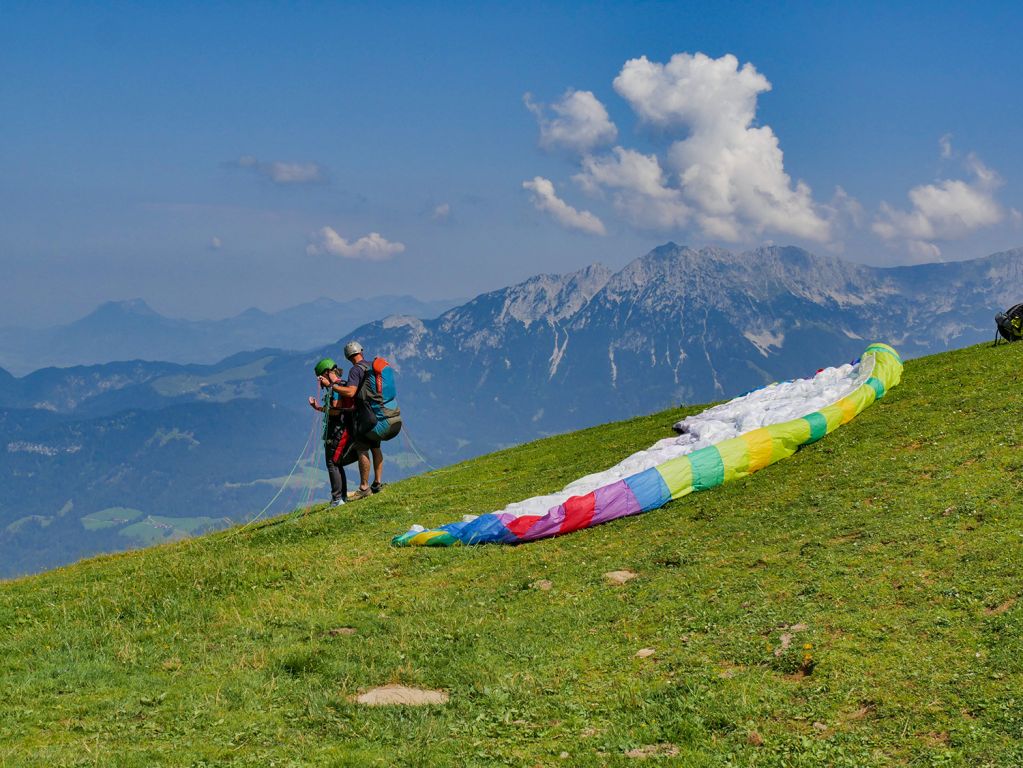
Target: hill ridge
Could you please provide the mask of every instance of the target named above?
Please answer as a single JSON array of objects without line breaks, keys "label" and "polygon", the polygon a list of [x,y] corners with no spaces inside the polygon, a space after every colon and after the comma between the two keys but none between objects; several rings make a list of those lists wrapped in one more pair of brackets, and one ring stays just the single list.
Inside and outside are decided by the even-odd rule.
[{"label": "hill ridge", "polygon": [[[318,508],[252,526],[134,553],[103,557],[0,586],[0,713],[5,758],[18,766],[71,764],[89,749],[89,759],[112,765],[267,764],[535,765],[558,762],[561,751],[577,766],[633,765],[633,752],[685,764],[882,766],[890,763],[1011,766],[1020,762],[1023,606],[1017,576],[1023,461],[1017,377],[1023,346],[983,346],[908,361],[901,386],[844,428],[756,475],[644,515],[526,546],[416,550],[391,548],[386,541],[412,517],[431,523],[549,489],[650,442],[686,411],[673,410],[530,443],[394,484],[378,496],[333,512]],[[448,703],[427,710],[363,708],[350,697],[386,682],[446,691]],[[625,569],[637,575],[622,586],[608,583],[602,574]]]}]

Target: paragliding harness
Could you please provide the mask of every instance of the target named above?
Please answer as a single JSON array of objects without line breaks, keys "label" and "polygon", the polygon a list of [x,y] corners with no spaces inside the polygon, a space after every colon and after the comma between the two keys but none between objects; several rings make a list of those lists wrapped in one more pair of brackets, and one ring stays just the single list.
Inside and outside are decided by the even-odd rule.
[{"label": "paragliding harness", "polygon": [[324,394],[323,405],[324,410],[323,431],[323,438],[325,445],[325,449],[334,464],[341,466],[346,466],[355,462],[358,455],[354,447],[351,412],[352,405],[351,398],[340,398],[340,405],[342,412],[340,419],[332,422],[329,411],[333,403],[333,389],[327,389]]},{"label": "paragliding harness", "polygon": [[373,441],[390,440],[398,434],[402,426],[400,409],[397,405],[395,379],[392,366],[384,358],[376,357],[369,366],[363,361],[358,364],[364,373],[354,397],[355,404],[354,415],[355,431],[358,436]]},{"label": "paragliding harness", "polygon": [[998,344],[1002,337],[1008,342],[1018,341],[1023,339],[1023,302],[1010,308],[1004,312],[995,315],[995,319],[997,331],[995,336],[994,345]]}]

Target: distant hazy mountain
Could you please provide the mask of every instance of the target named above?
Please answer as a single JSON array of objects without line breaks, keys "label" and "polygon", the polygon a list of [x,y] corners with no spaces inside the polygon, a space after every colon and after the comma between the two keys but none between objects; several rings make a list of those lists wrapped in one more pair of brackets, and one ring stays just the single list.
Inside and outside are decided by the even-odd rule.
[{"label": "distant hazy mountain", "polygon": [[213,363],[238,351],[265,348],[308,349],[328,342],[367,322],[397,313],[430,319],[462,300],[422,301],[410,296],[381,296],[340,301],[324,298],[274,313],[267,313],[253,308],[231,318],[209,321],[171,319],[158,314],[140,299],[103,304],[86,317],[67,325],[42,329],[0,328],[0,366],[18,375],[49,366],[65,367],[135,359],[190,363]]},{"label": "distant hazy mountain", "polygon": [[[967,262],[884,269],[861,266],[791,248],[764,248],[738,255],[719,249],[694,250],[667,243],[616,272],[597,264],[569,275],[541,275],[514,286],[484,294],[431,320],[394,315],[344,334],[361,339],[369,354],[385,355],[398,370],[399,399],[408,430],[387,446],[389,479],[424,469],[414,447],[437,467],[525,440],[679,404],[718,399],[855,358],[871,340],[889,341],[909,357],[992,339],[994,312],[1023,299],[1023,248]],[[38,371],[22,378],[0,375],[0,555],[0,576],[32,570],[96,551],[156,541],[221,524],[222,516],[254,514],[286,475],[309,433],[312,414],[304,399],[316,389],[310,368],[323,353],[339,358],[343,339],[303,354],[266,350],[242,353],[209,366],[134,362]],[[324,481],[310,478],[322,499]],[[297,500],[297,492],[282,498],[282,507]]]}]

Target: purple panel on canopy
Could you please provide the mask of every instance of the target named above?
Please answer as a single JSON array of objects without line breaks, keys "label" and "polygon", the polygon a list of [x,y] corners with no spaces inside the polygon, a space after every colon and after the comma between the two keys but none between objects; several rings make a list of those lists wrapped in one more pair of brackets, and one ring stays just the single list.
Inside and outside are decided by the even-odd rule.
[{"label": "purple panel on canopy", "polygon": [[563,504],[552,508],[542,517],[536,521],[520,539],[522,541],[529,541],[558,534],[565,517],[565,510]]},{"label": "purple panel on canopy", "polygon": [[634,493],[623,479],[595,490],[595,505],[591,526],[626,516],[632,515],[641,511],[641,507]]}]

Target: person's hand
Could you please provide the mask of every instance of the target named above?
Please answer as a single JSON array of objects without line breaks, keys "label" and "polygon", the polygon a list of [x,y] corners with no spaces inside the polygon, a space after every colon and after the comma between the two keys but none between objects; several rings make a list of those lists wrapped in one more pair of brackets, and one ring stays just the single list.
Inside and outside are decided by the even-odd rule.
[{"label": "person's hand", "polygon": [[331,386],[331,382],[327,376],[323,375],[318,377],[319,383],[322,388],[327,388]]},{"label": "person's hand", "polygon": [[315,409],[317,409],[318,403],[316,399],[310,396],[308,399],[309,405]]}]

